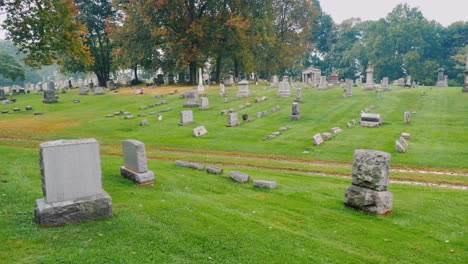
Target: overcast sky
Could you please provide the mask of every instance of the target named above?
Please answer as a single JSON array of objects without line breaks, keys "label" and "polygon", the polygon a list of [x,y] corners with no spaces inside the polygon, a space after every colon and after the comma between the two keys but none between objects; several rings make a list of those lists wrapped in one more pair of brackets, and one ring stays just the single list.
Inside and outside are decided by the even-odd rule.
[{"label": "overcast sky", "polygon": [[351,17],[359,17],[363,20],[377,20],[386,16],[395,6],[401,3],[408,3],[412,7],[419,7],[419,9],[428,20],[435,20],[445,26],[447,26],[456,21],[468,21],[468,0],[320,0],[320,4],[324,12],[330,15],[336,23],[340,23],[344,20]]},{"label": "overcast sky", "polygon": [[[336,23],[340,23],[344,20],[353,17],[359,17],[363,20],[377,20],[384,17],[399,3],[407,3],[412,7],[419,7],[425,17],[430,20],[435,20],[445,26],[447,26],[456,21],[468,21],[468,0],[320,0],[321,7],[325,13],[330,14],[333,19]],[[5,37],[4,31],[0,29],[0,39],[4,39]],[[0,15],[0,21],[3,21],[5,15]]]}]

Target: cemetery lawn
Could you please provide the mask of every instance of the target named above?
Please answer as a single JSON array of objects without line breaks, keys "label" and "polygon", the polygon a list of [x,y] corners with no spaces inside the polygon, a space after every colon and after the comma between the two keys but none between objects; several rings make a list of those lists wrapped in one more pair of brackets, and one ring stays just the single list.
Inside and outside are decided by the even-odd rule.
[{"label": "cemetery lawn", "polygon": [[[156,175],[155,186],[137,186],[120,176],[119,167],[124,164],[121,156],[102,154],[103,187],[112,198],[114,218],[55,228],[39,228],[32,220],[35,200],[43,197],[42,192],[37,148],[6,146],[0,147],[0,256],[0,263],[425,263],[465,263],[468,257],[467,231],[468,217],[466,191],[442,188],[396,184],[390,184],[389,189],[394,195],[393,217],[372,216],[343,207],[344,192],[351,180],[310,174],[239,168],[224,165],[224,175],[220,176],[176,166],[173,161],[149,159],[148,166]],[[239,170],[250,174],[251,178],[278,181],[279,189],[267,190],[254,188],[251,183],[239,184],[232,181],[227,176],[231,170]]]}]

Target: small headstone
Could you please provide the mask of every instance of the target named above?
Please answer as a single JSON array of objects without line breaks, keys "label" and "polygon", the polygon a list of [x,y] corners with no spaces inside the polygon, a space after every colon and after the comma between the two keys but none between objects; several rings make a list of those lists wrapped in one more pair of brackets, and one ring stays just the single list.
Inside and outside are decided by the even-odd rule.
[{"label": "small headstone", "polygon": [[143,110],[147,108],[147,106],[145,105],[143,105],[139,107],[139,110]]},{"label": "small headstone", "polygon": [[346,189],[344,205],[348,207],[367,212],[380,215],[387,215],[391,214],[393,203],[393,195],[387,191],[387,187],[389,179],[390,154],[384,152],[371,150],[361,150],[363,149],[354,151],[354,159],[352,171],[352,185]]},{"label": "small headstone", "polygon": [[342,132],[342,128],[341,130],[339,127],[335,127],[331,129],[331,133],[334,135],[338,134]]},{"label": "small headstone", "polygon": [[223,83],[220,83],[220,96],[223,97],[226,95],[225,86]]},{"label": "small headstone", "polygon": [[101,87],[95,87],[94,90],[94,95],[104,95],[105,93],[103,88]]},{"label": "small headstone", "polygon": [[32,106],[27,106],[26,105],[25,110],[29,110],[27,111],[32,110],[33,110]]},{"label": "small headstone", "polygon": [[73,103],[80,103],[80,100],[76,99],[75,100],[74,98]]},{"label": "small headstone", "polygon": [[233,113],[229,113],[228,116],[228,124],[225,126],[229,127],[233,127],[238,126],[241,124],[238,121],[238,114],[234,112]]},{"label": "small headstone", "polygon": [[20,108],[13,108],[13,111],[17,112],[20,111]]},{"label": "small headstone", "polygon": [[79,93],[77,94],[82,95],[86,95],[88,94],[88,90],[87,92],[85,85],[83,85],[83,84],[79,86]]},{"label": "small headstone", "polygon": [[302,102],[302,92],[301,88],[297,88],[296,91],[296,97],[295,102],[299,102],[298,103]]},{"label": "small headstone", "polygon": [[135,117],[132,115],[128,115],[123,118],[125,119],[132,119]]},{"label": "small headstone", "polygon": [[192,131],[193,138],[194,137],[200,137],[206,135],[208,133],[205,127],[206,126],[199,126],[195,128]]},{"label": "small headstone", "polygon": [[145,117],[147,115],[145,114],[138,114],[138,117]]},{"label": "small headstone", "polygon": [[208,97],[201,97],[201,101],[200,105],[199,110],[204,110],[209,109],[209,102]]},{"label": "small headstone", "polygon": [[2,114],[5,114],[9,112],[8,110],[2,110]]},{"label": "small headstone", "polygon": [[114,115],[112,114],[107,115],[105,116],[109,118],[110,117],[114,117]]},{"label": "small headstone", "polygon": [[250,97],[249,86],[249,82],[245,80],[243,80],[238,83],[239,85],[239,89],[237,95],[237,97],[241,98]]},{"label": "small headstone", "polygon": [[148,169],[146,156],[145,147],[144,143],[139,141],[130,139],[130,140],[122,140],[122,146],[124,158],[124,166],[120,167],[120,171],[122,176],[140,185],[147,184],[152,184],[154,181],[154,173]]},{"label": "small headstone", "polygon": [[383,122],[382,118],[381,118],[380,114],[362,113],[361,116],[360,125],[366,127],[375,127],[380,126]]},{"label": "small headstone", "polygon": [[102,189],[101,176],[101,161],[99,151],[99,143],[94,139],[82,139],[78,140],[61,140],[45,142],[40,145],[40,163],[42,179],[42,187],[45,198],[36,200],[36,207],[34,211],[34,221],[40,225],[49,227],[76,223],[81,221],[102,219],[112,217],[112,198]]},{"label": "small headstone", "polygon": [[404,153],[406,152],[406,148],[403,146],[399,140],[395,141],[395,144],[396,152],[400,153]]},{"label": "small headstone", "polygon": [[411,113],[409,112],[404,112],[404,118],[405,124],[410,124],[411,122],[411,117],[410,119]]},{"label": "small headstone", "polygon": [[33,115],[43,115],[43,113],[41,112],[34,112]]},{"label": "small headstone", "polygon": [[321,135],[322,134],[317,134],[313,136],[313,145],[316,145],[317,146],[321,144],[322,142],[323,144],[323,139]]},{"label": "small headstone", "polygon": [[240,183],[244,183],[248,181],[249,180],[249,176],[248,174],[237,171],[231,171],[230,176],[231,179],[235,181]]},{"label": "small headstone", "polygon": [[300,110],[300,103],[296,102],[295,102],[293,103],[292,104],[292,114],[290,118],[290,119],[294,121],[299,120],[301,119]]},{"label": "small headstone", "polygon": [[55,90],[45,90],[44,93],[44,100],[43,98],[42,102],[47,104],[48,103],[56,103],[58,101],[55,92]]},{"label": "small headstone", "polygon": [[192,110],[187,110],[185,111],[181,111],[180,114],[180,120],[181,120],[179,124],[181,126],[189,125],[194,123],[193,117],[193,113]]},{"label": "small headstone", "polygon": [[277,93],[277,97],[291,97],[290,86],[288,78],[288,76],[283,76],[283,82],[282,80],[279,84],[279,88]]},{"label": "small headstone", "polygon": [[409,144],[408,143],[404,137],[400,136],[399,141],[401,145],[405,148],[407,148]]},{"label": "small headstone", "polygon": [[199,107],[198,98],[198,93],[197,91],[189,90],[184,92],[185,104],[184,102],[183,107]]},{"label": "small headstone", "polygon": [[144,119],[140,121],[140,126],[144,126],[148,125],[148,123],[147,119]]},{"label": "small headstone", "polygon": [[325,132],[321,134],[322,139],[325,141],[327,141],[331,139],[332,138],[332,134],[328,132]]},{"label": "small headstone", "polygon": [[277,188],[277,183],[272,181],[256,180],[254,180],[253,183],[254,186],[260,188],[274,189]]}]

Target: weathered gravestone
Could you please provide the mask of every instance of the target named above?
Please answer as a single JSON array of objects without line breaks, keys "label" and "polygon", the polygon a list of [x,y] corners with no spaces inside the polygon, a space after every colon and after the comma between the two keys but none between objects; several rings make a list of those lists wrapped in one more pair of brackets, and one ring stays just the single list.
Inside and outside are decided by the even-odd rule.
[{"label": "weathered gravestone", "polygon": [[239,89],[237,95],[237,97],[241,98],[250,97],[249,86],[249,82],[247,80],[243,80],[238,83],[239,85]]},{"label": "weathered gravestone", "polygon": [[56,103],[58,101],[55,92],[55,90],[45,90],[44,93],[44,99],[41,101],[44,103]]},{"label": "weathered gravestone", "polygon": [[350,81],[349,83],[348,81],[348,86],[346,92],[346,96],[347,98],[352,97],[352,81]]},{"label": "weathered gravestone", "polygon": [[273,88],[278,88],[279,86],[279,79],[277,75],[273,75],[271,78],[270,87]]},{"label": "weathered gravestone", "polygon": [[130,140],[122,140],[122,146],[124,157],[124,164],[126,165],[120,167],[120,171],[122,176],[140,185],[150,184],[154,183],[154,173],[148,169],[144,143],[139,141],[130,139]]},{"label": "weathered gravestone", "polygon": [[198,98],[198,93],[197,91],[189,90],[184,92],[185,104],[184,102],[183,107],[199,107]]},{"label": "weathered gravestone", "polygon": [[375,127],[379,126],[383,124],[383,120],[380,115],[381,114],[363,113],[362,112],[360,119],[360,125],[366,127]]},{"label": "weathered gravestone", "polygon": [[112,198],[102,189],[101,176],[101,163],[99,153],[99,143],[94,139],[81,139],[79,140],[61,140],[45,142],[40,145],[40,163],[42,183],[44,198],[36,200],[36,207],[34,213],[35,222],[43,226],[60,226],[86,220],[94,220],[112,217]]},{"label": "weathered gravestone", "polygon": [[438,71],[438,78],[437,82],[436,87],[447,87],[447,84],[445,80],[444,72],[444,68],[439,68]]},{"label": "weathered gravestone", "polygon": [[411,118],[411,113],[409,112],[404,112],[404,118],[405,124],[409,124],[411,123],[411,119],[410,116]]},{"label": "weathered gravestone", "polygon": [[54,82],[51,81],[47,83],[47,90],[55,90],[55,86]]},{"label": "weathered gravestone", "polygon": [[223,97],[226,95],[225,86],[223,83],[220,83],[220,96]]},{"label": "weathered gravestone", "polygon": [[107,84],[107,89],[111,91],[114,90],[115,90],[115,85],[113,81],[114,80],[109,80],[108,82],[107,80],[106,86]]},{"label": "weathered gravestone", "polygon": [[384,77],[382,82],[383,88],[382,86],[382,91],[391,91],[390,87],[389,86],[389,79],[388,77]]},{"label": "weathered gravestone", "polygon": [[254,179],[253,184],[254,186],[260,188],[274,189],[277,188],[277,183],[273,181],[255,180]]},{"label": "weathered gravestone", "polygon": [[209,102],[208,97],[201,97],[201,98],[200,102],[201,101],[200,105],[199,110],[205,110],[209,109]]},{"label": "weathered gravestone", "polygon": [[277,97],[291,97],[290,87],[289,80],[288,76],[283,76],[283,80],[279,83],[279,88],[277,93]]},{"label": "weathered gravestone", "polygon": [[361,149],[354,152],[354,159],[352,171],[352,185],[346,189],[344,204],[348,207],[378,215],[391,215],[393,204],[393,196],[387,189],[389,179],[390,155],[389,153],[372,150],[363,150]]},{"label": "weathered gravestone", "polygon": [[208,133],[206,127],[204,126],[199,126],[195,128],[192,131],[192,136],[195,137],[200,137],[206,135]]},{"label": "weathered gravestone", "polygon": [[181,111],[180,114],[180,120],[181,120],[179,124],[180,126],[189,125],[194,123],[193,116],[193,111],[191,110],[187,110],[185,111]]},{"label": "weathered gravestone", "polygon": [[232,112],[234,113],[229,113],[228,116],[228,124],[225,126],[229,127],[233,127],[238,126],[241,124],[238,121],[238,113]]},{"label": "weathered gravestone", "polygon": [[6,100],[5,92],[3,88],[0,88],[0,100]]},{"label": "weathered gravestone", "polygon": [[294,121],[300,120],[301,117],[300,112],[300,103],[296,102],[295,101],[292,105],[292,114],[290,118],[293,122]]},{"label": "weathered gravestone", "polygon": [[374,72],[373,68],[369,67],[366,71],[366,83],[364,87],[364,90],[371,90],[375,89],[375,87],[373,77],[373,72]]},{"label": "weathered gravestone", "polygon": [[105,93],[103,88],[101,87],[95,87],[94,90],[94,95],[104,95]]},{"label": "weathered gravestone", "polygon": [[198,90],[198,95],[202,96],[206,95],[205,88],[204,90],[203,80],[202,69],[200,68],[199,67],[198,83],[197,92]]},{"label": "weathered gravestone", "polygon": [[322,134],[315,134],[313,137],[313,145],[316,145],[317,146],[321,144],[322,142],[323,144],[323,139],[321,135]]},{"label": "weathered gravestone", "polygon": [[86,95],[88,94],[88,90],[87,92],[85,85],[83,85],[83,84],[79,86],[79,93],[77,94],[82,95]]},{"label": "weathered gravestone", "polygon": [[302,101],[302,90],[301,88],[297,88],[296,91],[296,97],[295,102],[301,103]]},{"label": "weathered gravestone", "polygon": [[318,90],[323,90],[328,89],[328,85],[326,80],[326,76],[320,76],[320,80],[318,88],[320,89]]}]

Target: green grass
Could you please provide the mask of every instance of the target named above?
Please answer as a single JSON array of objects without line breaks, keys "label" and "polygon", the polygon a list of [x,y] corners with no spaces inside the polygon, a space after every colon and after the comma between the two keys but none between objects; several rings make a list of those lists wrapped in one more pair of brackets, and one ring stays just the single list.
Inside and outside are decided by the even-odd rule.
[{"label": "green grass", "polygon": [[[195,125],[179,126],[179,111],[188,109],[182,107],[183,101],[176,95],[157,100],[149,95],[142,96],[109,94],[102,96],[78,96],[75,91],[60,95],[59,103],[46,105],[41,103],[41,96],[30,94],[17,96],[18,102],[11,105],[2,105],[0,108],[10,110],[10,114],[0,115],[0,137],[15,137],[48,140],[92,137],[107,145],[119,145],[122,139],[133,138],[144,142],[148,148],[158,148],[199,152],[243,153],[252,155],[326,161],[351,162],[354,149],[374,149],[392,153],[392,166],[400,166],[453,169],[467,171],[466,160],[468,156],[468,134],[466,133],[468,108],[466,102],[468,94],[462,94],[460,88],[433,88],[401,89],[383,93],[383,100],[377,100],[374,92],[354,88],[352,98],[342,99],[342,89],[337,88],[324,91],[313,89],[303,89],[304,101],[301,105],[302,120],[290,121],[292,98],[275,98],[276,89],[264,89],[264,86],[251,86],[253,97],[267,96],[269,100],[259,103],[253,103],[253,98],[249,99],[253,106],[238,111],[240,116],[245,113],[254,118],[258,111],[269,110],[279,104],[282,109],[263,118],[231,128],[226,127],[227,117],[219,115],[221,110],[232,108],[237,109],[245,100],[235,98],[237,88],[232,86],[230,93],[232,101],[224,103],[222,98],[218,97],[218,87],[211,87],[208,91],[211,109],[203,111],[194,108]],[[359,112],[371,105],[378,107],[373,112],[382,114],[384,125],[378,128],[368,128],[362,127],[346,128],[346,123],[352,120],[359,121]],[[149,115],[125,121],[122,116],[110,118],[104,116],[122,110],[130,111],[135,115],[163,109],[173,107],[171,111],[164,113],[163,122],[156,122],[156,115]],[[311,137],[316,133],[325,132],[336,126],[340,127],[345,131],[319,147],[312,145]],[[395,153],[395,141],[403,131],[411,133],[410,146],[407,153]],[[269,141],[260,140],[285,125],[292,125],[292,129]],[[190,131],[198,125],[206,125],[209,134],[200,138],[193,138]],[[27,105],[32,105],[35,111],[44,112],[43,116],[32,116],[31,112],[11,113],[14,107],[23,108]],[[169,104],[138,111],[139,106],[157,102],[166,99]],[[403,116],[404,111],[417,111],[411,117],[413,122],[409,125],[404,125]],[[139,121],[146,118],[150,124],[144,127],[139,127]],[[424,89],[429,95],[425,97],[418,96]],[[81,103],[73,105],[73,98],[79,98]],[[305,149],[310,154],[302,154]]]},{"label": "green grass", "polygon": [[[343,207],[344,190],[350,183],[349,179],[248,169],[240,170],[250,174],[252,179],[276,180],[279,184],[278,189],[268,191],[254,188],[251,184],[238,184],[229,180],[226,176],[218,176],[175,166],[173,161],[148,160],[149,167],[156,175],[155,186],[138,187],[118,174],[123,161],[121,157],[102,155],[103,187],[112,197],[114,217],[110,219],[55,228],[40,228],[31,221],[35,200],[42,197],[37,149],[9,147],[1,146],[0,167],[0,263],[261,263],[464,263],[467,259],[466,231],[468,224],[466,192],[440,188],[391,184],[389,188],[394,195],[393,217],[378,217],[361,213]],[[225,175],[236,168],[225,166]]]}]

